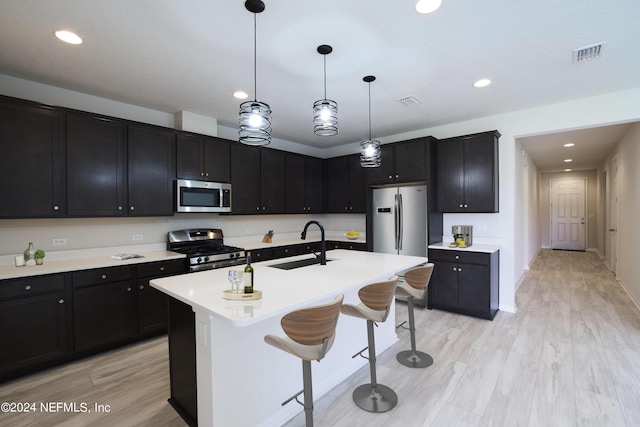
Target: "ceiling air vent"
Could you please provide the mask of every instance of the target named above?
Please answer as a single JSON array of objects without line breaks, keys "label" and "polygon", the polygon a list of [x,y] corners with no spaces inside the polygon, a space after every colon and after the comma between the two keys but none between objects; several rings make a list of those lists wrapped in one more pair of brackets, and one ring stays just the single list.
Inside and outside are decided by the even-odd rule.
[{"label": "ceiling air vent", "polygon": [[421,103],[419,100],[412,96],[408,96],[400,98],[397,100],[399,101],[406,106],[412,106],[417,105]]},{"label": "ceiling air vent", "polygon": [[578,49],[574,49],[573,54],[573,62],[576,63],[581,62],[600,57],[602,53],[603,46],[605,42],[592,45],[583,47]]}]

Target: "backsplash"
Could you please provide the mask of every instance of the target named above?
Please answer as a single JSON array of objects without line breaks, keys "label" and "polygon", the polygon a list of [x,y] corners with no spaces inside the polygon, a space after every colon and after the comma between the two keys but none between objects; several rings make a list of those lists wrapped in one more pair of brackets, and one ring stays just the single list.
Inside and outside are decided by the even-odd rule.
[{"label": "backsplash", "polygon": [[[35,247],[49,253],[63,251],[109,247],[165,245],[168,231],[191,228],[219,228],[223,230],[225,238],[233,238],[255,236],[260,239],[268,230],[274,230],[276,240],[279,234],[300,232],[308,220],[313,219],[320,221],[326,230],[340,231],[357,230],[365,233],[365,214],[275,215],[239,216],[211,214],[177,214],[172,217],[114,218],[80,218],[0,220],[0,264],[13,263],[15,255],[23,253],[29,242],[33,242]],[[53,246],[54,238],[58,241],[67,240],[65,245]]]}]

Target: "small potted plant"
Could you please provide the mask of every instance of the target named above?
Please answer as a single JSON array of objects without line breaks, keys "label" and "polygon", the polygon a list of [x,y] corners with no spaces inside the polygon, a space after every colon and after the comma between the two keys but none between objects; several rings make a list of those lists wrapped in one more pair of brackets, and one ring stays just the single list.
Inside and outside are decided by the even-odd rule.
[{"label": "small potted plant", "polygon": [[43,260],[45,256],[45,252],[42,250],[36,250],[34,254],[34,257],[37,265],[41,265],[43,264]]}]

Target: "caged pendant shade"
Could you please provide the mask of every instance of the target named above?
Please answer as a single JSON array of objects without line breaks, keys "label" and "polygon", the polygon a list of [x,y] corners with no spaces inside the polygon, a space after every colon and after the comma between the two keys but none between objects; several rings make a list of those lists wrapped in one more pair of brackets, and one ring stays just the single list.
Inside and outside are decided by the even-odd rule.
[{"label": "caged pendant shade", "polygon": [[257,56],[256,15],[264,11],[265,7],[264,3],[260,0],[247,0],[244,7],[250,12],[254,14],[254,101],[244,101],[240,106],[239,115],[239,141],[244,144],[256,146],[268,145],[271,141],[271,109],[269,105],[263,102],[257,101],[257,74],[256,70]]},{"label": "caged pendant shade", "polygon": [[337,102],[327,99],[326,94],[326,56],[332,52],[332,47],[328,45],[322,45],[317,48],[318,53],[323,54],[324,66],[324,98],[315,102],[313,106],[314,128],[314,134],[321,136],[335,136],[338,132]]},{"label": "caged pendant shade", "polygon": [[371,82],[375,81],[375,76],[365,76],[362,80],[368,83],[369,87],[369,139],[361,142],[360,145],[360,159],[362,167],[379,167],[381,164],[381,155],[380,142],[376,140],[371,140]]}]

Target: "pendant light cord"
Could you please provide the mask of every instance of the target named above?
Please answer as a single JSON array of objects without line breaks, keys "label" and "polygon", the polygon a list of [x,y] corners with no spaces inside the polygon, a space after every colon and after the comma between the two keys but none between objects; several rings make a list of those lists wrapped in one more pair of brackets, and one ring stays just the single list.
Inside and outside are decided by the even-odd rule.
[{"label": "pendant light cord", "polygon": [[326,93],[326,54],[323,55],[324,63],[324,99],[326,99],[327,98]]},{"label": "pendant light cord", "polygon": [[371,101],[370,88],[371,82],[369,82],[368,85],[368,89],[369,93],[368,98],[369,96],[369,103],[368,107],[369,113],[369,140],[371,140]]},{"label": "pendant light cord", "polygon": [[257,19],[256,15],[258,14],[254,13],[254,101],[258,102],[257,101],[257,23],[256,25]]}]

